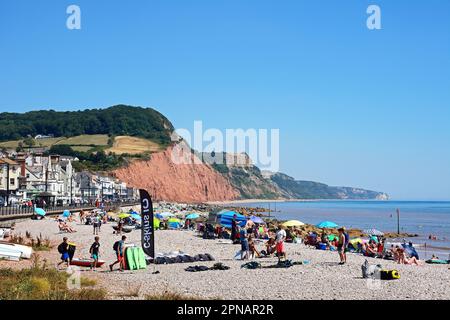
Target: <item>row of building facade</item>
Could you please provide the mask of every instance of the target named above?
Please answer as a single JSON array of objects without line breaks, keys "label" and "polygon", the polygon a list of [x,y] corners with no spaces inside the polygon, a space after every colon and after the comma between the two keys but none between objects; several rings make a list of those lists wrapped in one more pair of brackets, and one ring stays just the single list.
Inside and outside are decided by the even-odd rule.
[{"label": "row of building facade", "polygon": [[137,190],[128,186],[125,182],[121,181],[114,177],[86,171],[75,172],[72,164],[78,158],[56,155],[50,155],[19,153],[12,158],[6,157],[0,157],[0,201],[5,205],[20,204],[29,200],[42,201],[50,205],[61,205],[87,203],[91,203],[95,201],[118,201],[133,200],[137,198]]}]

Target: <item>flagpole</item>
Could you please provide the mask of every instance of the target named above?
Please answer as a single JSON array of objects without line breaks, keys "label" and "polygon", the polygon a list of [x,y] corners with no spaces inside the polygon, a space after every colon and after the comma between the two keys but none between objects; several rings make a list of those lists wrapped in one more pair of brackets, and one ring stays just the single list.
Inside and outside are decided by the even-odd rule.
[{"label": "flagpole", "polygon": [[400,211],[401,210],[397,209],[397,233],[400,234],[400,221],[399,223],[400,215]]}]

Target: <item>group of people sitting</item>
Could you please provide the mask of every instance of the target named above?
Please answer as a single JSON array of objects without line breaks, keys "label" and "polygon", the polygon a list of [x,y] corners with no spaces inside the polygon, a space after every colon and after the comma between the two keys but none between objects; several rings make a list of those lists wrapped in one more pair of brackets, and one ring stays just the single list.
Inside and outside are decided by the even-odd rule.
[{"label": "group of people sitting", "polygon": [[[406,250],[402,247],[398,245],[394,246],[395,245],[391,245],[389,252],[392,256],[395,262],[399,264],[416,265],[420,265],[420,261],[417,257],[413,256],[408,256]],[[411,242],[410,245],[412,245]]]}]

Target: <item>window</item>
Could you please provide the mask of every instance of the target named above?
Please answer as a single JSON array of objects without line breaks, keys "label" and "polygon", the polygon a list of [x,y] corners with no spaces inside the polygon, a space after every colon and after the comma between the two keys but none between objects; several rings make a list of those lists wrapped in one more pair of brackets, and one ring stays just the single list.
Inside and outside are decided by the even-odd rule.
[{"label": "window", "polygon": [[30,174],[28,172],[26,175],[27,180],[28,179],[30,178]]},{"label": "window", "polygon": [[15,184],[15,179],[14,178],[10,178],[10,185],[14,186]]}]

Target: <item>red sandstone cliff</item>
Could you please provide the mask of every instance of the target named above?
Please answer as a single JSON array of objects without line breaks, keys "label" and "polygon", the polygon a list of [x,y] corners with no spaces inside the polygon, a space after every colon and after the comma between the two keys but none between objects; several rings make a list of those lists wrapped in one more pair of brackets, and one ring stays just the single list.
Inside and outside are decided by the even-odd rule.
[{"label": "red sandstone cliff", "polygon": [[193,163],[194,157],[191,158],[191,163],[185,164],[174,163],[172,159],[172,154],[173,148],[171,147],[165,151],[152,154],[150,160],[146,161],[134,161],[128,166],[113,171],[117,177],[131,186],[148,190],[154,199],[161,200],[179,202],[193,202],[222,201],[236,199],[240,194],[235,190],[227,179],[208,165],[201,163]]}]

